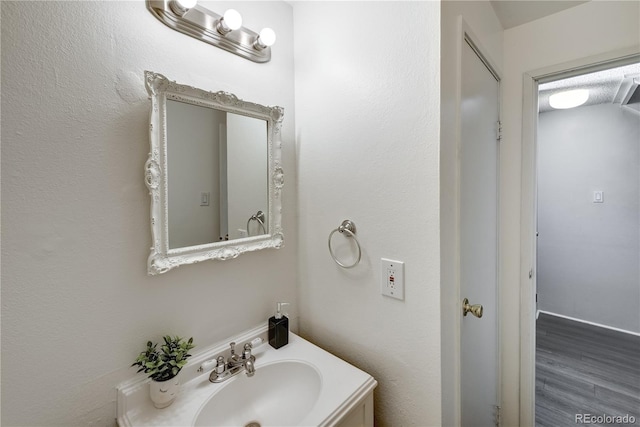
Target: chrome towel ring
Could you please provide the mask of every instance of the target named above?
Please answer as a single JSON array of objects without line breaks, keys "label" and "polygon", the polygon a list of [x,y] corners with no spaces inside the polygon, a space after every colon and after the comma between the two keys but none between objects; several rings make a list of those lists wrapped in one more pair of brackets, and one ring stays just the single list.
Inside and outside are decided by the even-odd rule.
[{"label": "chrome towel ring", "polygon": [[258,212],[250,217],[247,222],[246,228],[247,232],[247,236],[251,236],[249,229],[250,222],[253,220],[257,221],[261,227],[263,231],[263,234],[267,234],[264,222],[265,220],[265,215],[263,211],[259,210]]},{"label": "chrome towel ring", "polygon": [[[344,220],[340,226],[331,232],[328,238],[328,245],[330,254],[333,260],[341,267],[346,269],[351,268],[355,266],[360,262],[361,258],[361,247],[355,235],[356,229],[355,225],[352,221],[348,220]],[[335,255],[332,248],[331,243],[331,238],[336,232],[347,233],[346,236],[354,239],[357,247],[358,253],[356,261],[352,265],[347,265],[339,261]]]}]

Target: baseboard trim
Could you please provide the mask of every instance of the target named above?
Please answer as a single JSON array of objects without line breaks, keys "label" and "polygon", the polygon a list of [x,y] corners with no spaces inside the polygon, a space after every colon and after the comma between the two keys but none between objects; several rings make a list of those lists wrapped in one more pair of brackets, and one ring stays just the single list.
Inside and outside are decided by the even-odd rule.
[{"label": "baseboard trim", "polygon": [[635,332],[622,329],[601,324],[572,317],[551,312],[542,310],[537,310],[536,315],[536,320],[541,312],[549,315],[583,323],[598,327],[616,331],[640,337],[640,333]]}]

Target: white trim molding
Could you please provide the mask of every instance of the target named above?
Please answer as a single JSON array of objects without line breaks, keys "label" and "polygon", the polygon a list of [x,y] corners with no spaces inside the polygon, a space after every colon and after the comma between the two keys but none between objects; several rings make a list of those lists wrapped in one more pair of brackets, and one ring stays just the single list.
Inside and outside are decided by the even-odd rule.
[{"label": "white trim molding", "polygon": [[640,333],[618,328],[585,320],[564,315],[547,311],[542,310],[538,310],[536,314],[536,320],[540,313],[546,314],[552,316],[566,319],[581,323],[586,324],[593,326],[607,329],[615,331],[640,337]]}]

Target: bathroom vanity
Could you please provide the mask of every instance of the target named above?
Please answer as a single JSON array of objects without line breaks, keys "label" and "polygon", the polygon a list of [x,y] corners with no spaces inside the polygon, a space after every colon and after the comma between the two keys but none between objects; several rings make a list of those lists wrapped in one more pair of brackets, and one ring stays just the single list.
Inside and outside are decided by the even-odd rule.
[{"label": "bathroom vanity", "polygon": [[[155,409],[149,397],[149,380],[141,374],[118,387],[118,423],[120,427],[151,426],[235,426],[241,427],[292,426],[298,427],[309,426],[373,427],[373,391],[377,385],[375,379],[368,374],[298,336],[290,332],[289,344],[276,350],[267,344],[267,326],[262,326],[208,348],[191,358],[189,363],[179,375],[182,386],[180,393],[171,406],[163,409]],[[253,349],[255,360],[250,377],[243,372],[217,384],[210,382],[211,371],[215,368],[215,360],[221,356],[226,359],[230,356],[229,343],[233,341],[241,348],[247,343],[264,342]]]}]

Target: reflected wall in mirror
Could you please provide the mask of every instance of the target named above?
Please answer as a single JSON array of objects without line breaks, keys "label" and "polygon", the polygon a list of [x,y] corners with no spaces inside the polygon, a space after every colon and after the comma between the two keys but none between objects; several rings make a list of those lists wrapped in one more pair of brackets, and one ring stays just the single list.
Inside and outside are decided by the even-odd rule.
[{"label": "reflected wall in mirror", "polygon": [[242,253],[267,248],[280,248],[283,243],[281,220],[281,191],[283,184],[280,132],[284,109],[277,107],[268,107],[244,101],[226,92],[211,92],[170,81],[162,75],[146,71],[145,84],[151,99],[150,152],[145,168],[145,180],[151,195],[151,223],[153,243],[148,263],[148,274],[161,274],[177,266],[212,259],[228,259],[236,257]]},{"label": "reflected wall in mirror", "polygon": [[268,226],[268,218],[265,214],[260,221],[251,219],[258,212],[268,212],[267,121],[173,100],[166,100],[167,138],[168,208],[169,248],[187,247],[265,234]]}]

